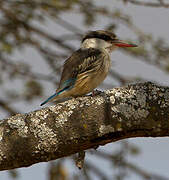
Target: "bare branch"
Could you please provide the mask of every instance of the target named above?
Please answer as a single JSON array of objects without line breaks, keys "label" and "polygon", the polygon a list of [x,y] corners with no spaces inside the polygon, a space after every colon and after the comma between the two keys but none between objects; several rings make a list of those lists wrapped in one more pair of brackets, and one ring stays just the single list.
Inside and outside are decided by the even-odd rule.
[{"label": "bare branch", "polygon": [[169,8],[169,4],[168,3],[164,3],[164,1],[162,0],[157,0],[160,2],[148,2],[133,0],[124,0],[127,2],[137,5],[145,6],[152,7],[160,7]]},{"label": "bare branch", "polygon": [[[135,164],[126,161],[121,159],[120,162],[122,166],[135,173],[141,177],[142,177],[147,180],[152,180],[150,179],[156,180],[154,179],[159,180],[167,180],[169,179],[163,176],[161,176],[155,173],[156,174],[148,172]],[[118,162],[118,156],[116,155],[108,154],[104,152],[98,151],[96,151],[95,154],[97,156],[100,158],[103,158],[105,161],[105,159],[109,160],[113,160],[113,163],[115,164],[117,160]]]},{"label": "bare branch", "polygon": [[5,110],[6,111],[11,115],[17,114],[17,110],[16,110],[9,105],[10,104],[0,99],[0,104],[1,108]]},{"label": "bare branch", "polygon": [[29,166],[37,162],[48,161],[73,154],[84,150],[108,143],[131,137],[161,137],[169,135],[169,87],[158,86],[152,83],[146,82],[127,86],[106,91],[97,96],[91,97],[90,96],[74,98],[65,102],[26,114],[18,114],[2,121],[0,125],[0,170]]}]

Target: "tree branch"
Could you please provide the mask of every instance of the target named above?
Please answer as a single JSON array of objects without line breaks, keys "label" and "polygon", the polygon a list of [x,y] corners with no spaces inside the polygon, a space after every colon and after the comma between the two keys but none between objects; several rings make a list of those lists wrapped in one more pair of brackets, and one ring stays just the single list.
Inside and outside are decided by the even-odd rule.
[{"label": "tree branch", "polygon": [[125,0],[125,2],[127,2],[137,5],[145,6],[152,7],[158,7],[169,8],[169,4],[164,2],[162,1],[164,0],[157,0],[160,2],[146,2],[142,1],[130,0]]},{"label": "tree branch", "polygon": [[169,87],[159,86],[149,82],[145,83],[141,83],[105,91],[105,92],[93,97],[89,96],[75,98],[56,105],[45,108],[26,114],[18,114],[7,119],[1,121],[0,126],[0,170],[3,170],[29,166],[37,162],[48,161],[73,154],[81,151],[111,142],[117,141],[121,139],[136,137],[156,137],[169,136]]}]

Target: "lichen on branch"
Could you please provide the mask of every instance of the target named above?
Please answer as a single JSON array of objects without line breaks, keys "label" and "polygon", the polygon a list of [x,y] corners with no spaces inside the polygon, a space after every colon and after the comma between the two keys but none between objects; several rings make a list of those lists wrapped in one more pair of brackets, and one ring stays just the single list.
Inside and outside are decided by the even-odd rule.
[{"label": "lichen on branch", "polygon": [[122,139],[133,137],[160,137],[169,135],[169,87],[159,86],[149,82],[133,84],[127,86],[105,91],[93,97],[89,96],[74,98],[70,100],[51,106],[25,114],[18,114],[5,119],[0,122],[0,170],[4,170],[29,166],[35,163],[52,160],[63,157],[92,148]]}]

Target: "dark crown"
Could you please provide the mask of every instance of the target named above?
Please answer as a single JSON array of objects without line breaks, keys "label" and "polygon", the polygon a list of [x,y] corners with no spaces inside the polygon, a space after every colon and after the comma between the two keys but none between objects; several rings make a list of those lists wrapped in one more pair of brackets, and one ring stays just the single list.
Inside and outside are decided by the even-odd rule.
[{"label": "dark crown", "polygon": [[109,31],[98,30],[96,31],[91,31],[86,34],[82,40],[82,42],[87,39],[93,38],[97,38],[102,39],[106,41],[111,41],[116,39],[116,35],[113,33]]}]

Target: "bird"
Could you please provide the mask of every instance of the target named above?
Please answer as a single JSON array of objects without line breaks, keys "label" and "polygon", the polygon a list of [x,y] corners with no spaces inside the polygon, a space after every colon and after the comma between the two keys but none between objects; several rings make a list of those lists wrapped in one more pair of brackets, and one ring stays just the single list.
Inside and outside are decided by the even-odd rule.
[{"label": "bird", "polygon": [[94,31],[89,31],[82,39],[81,43],[81,47],[70,56],[65,62],[63,66],[63,69],[59,85],[55,93],[46,100],[40,104],[41,106],[49,102],[56,101],[63,98],[74,97],[82,96],[91,92],[105,79],[109,71],[111,64],[110,53],[119,47],[137,47],[137,45],[126,42],[119,39],[117,37],[113,32],[104,30],[98,30]]}]

